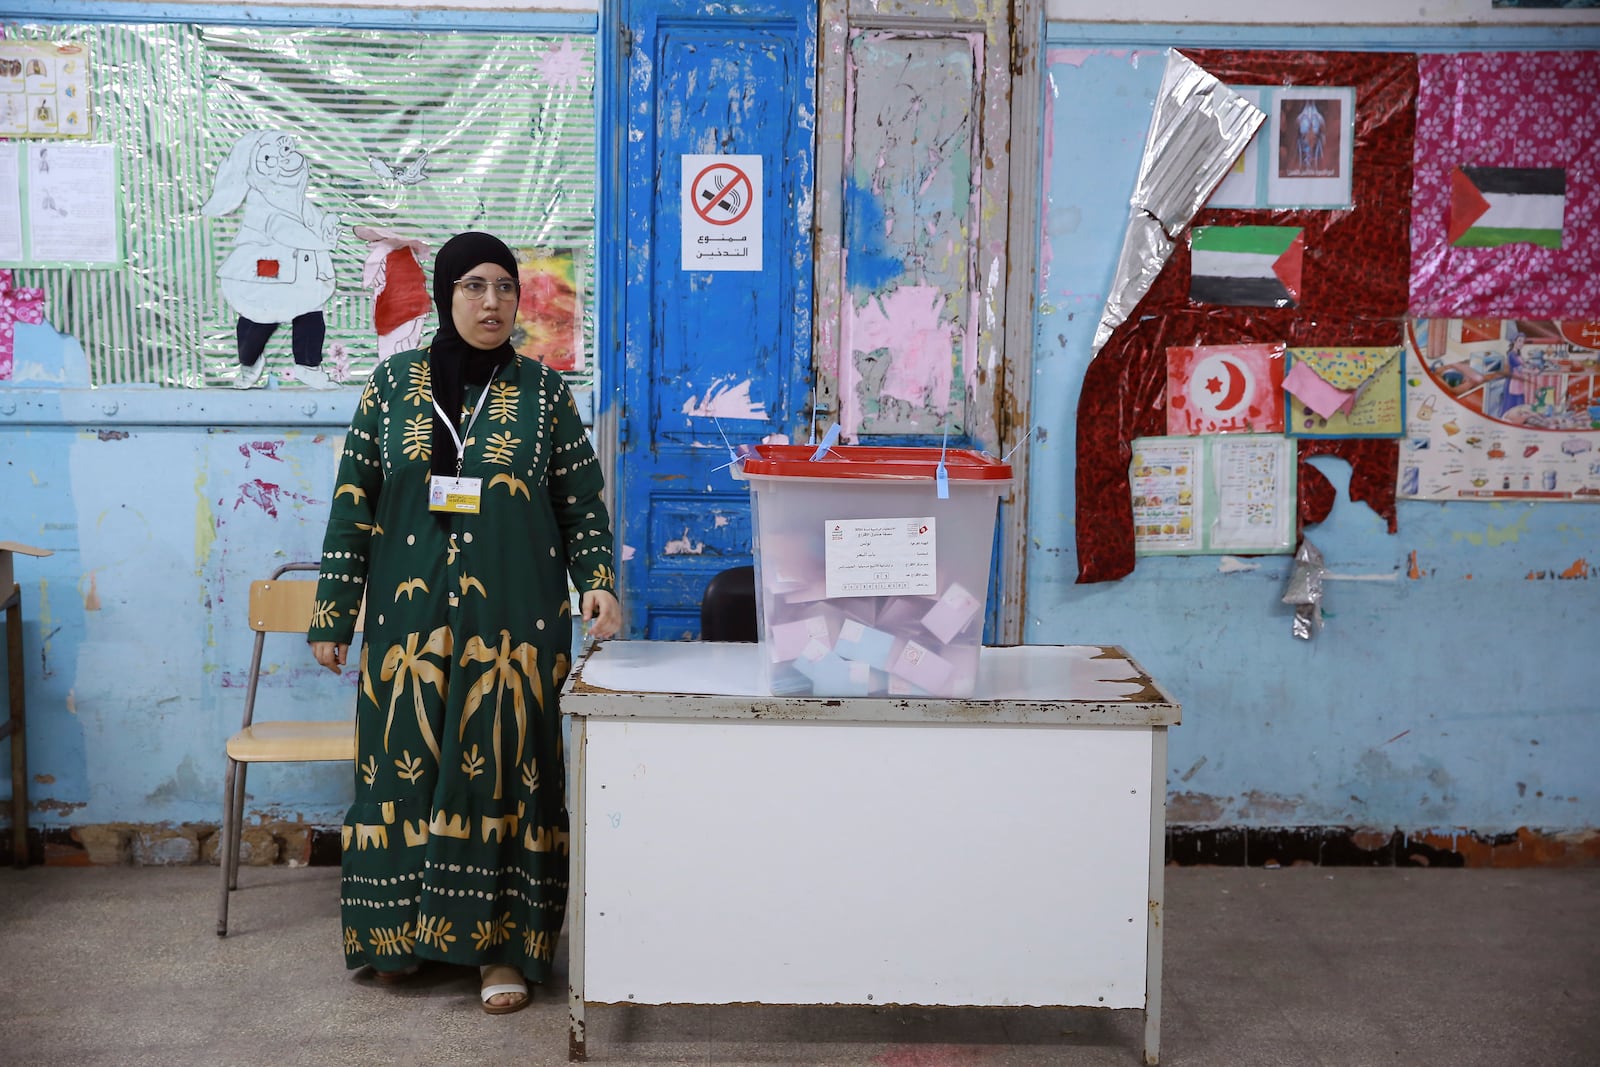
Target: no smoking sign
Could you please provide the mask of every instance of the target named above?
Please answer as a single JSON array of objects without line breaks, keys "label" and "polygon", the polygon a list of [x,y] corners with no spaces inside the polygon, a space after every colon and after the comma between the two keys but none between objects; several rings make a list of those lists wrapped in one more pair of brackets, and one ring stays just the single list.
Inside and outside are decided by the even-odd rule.
[{"label": "no smoking sign", "polygon": [[684,155],[681,170],[682,269],[696,271],[757,271],[762,269],[762,158],[757,155]]}]

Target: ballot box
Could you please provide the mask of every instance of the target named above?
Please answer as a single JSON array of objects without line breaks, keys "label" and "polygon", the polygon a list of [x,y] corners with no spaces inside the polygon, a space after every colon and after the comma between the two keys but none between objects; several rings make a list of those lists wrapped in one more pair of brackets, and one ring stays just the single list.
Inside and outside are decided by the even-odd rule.
[{"label": "ballot box", "polygon": [[998,502],[1012,487],[1010,466],[975,450],[911,447],[757,445],[738,471],[751,488],[759,636],[769,691],[774,695],[865,696],[962,696],[971,694],[977,678]]}]

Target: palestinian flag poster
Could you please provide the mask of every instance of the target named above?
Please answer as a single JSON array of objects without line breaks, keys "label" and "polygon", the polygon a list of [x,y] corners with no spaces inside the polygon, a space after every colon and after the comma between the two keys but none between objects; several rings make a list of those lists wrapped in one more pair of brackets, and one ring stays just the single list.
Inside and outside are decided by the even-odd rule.
[{"label": "palestinian flag poster", "polygon": [[1294,227],[1249,226],[1202,226],[1191,231],[1191,276],[1189,297],[1194,303],[1249,307],[1298,307],[1301,292],[1304,245],[1303,229]]},{"label": "palestinian flag poster", "polygon": [[[1416,56],[1419,85],[1416,103],[1410,223],[1409,314],[1417,318],[1448,320],[1600,320],[1600,225],[1600,167],[1600,122],[1593,122],[1596,84],[1600,84],[1600,50],[1555,53],[1506,51]],[[1525,238],[1495,245],[1508,236]]]},{"label": "palestinian flag poster", "polygon": [[1540,168],[1461,166],[1451,172],[1451,192],[1448,243],[1459,248],[1488,248],[1525,242],[1550,249],[1561,249],[1566,201],[1566,172],[1564,168]]}]

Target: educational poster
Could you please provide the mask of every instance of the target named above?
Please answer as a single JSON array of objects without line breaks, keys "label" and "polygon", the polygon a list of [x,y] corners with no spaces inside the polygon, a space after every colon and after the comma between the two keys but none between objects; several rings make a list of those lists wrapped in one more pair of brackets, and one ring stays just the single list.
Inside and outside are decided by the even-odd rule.
[{"label": "educational poster", "polygon": [[1352,174],[1355,91],[1347,87],[1288,87],[1274,94],[1268,125],[1269,133],[1267,199],[1269,207],[1344,208],[1352,206]]},{"label": "educational poster", "polygon": [[1406,350],[1407,426],[1400,456],[1398,495],[1404,498],[1445,500],[1515,498],[1600,501],[1600,321],[1470,320],[1414,320],[1408,329]]},{"label": "educational poster", "polygon": [[108,144],[81,145],[31,141],[27,146],[25,231],[27,236],[25,254],[28,265],[113,267],[121,262],[121,199],[118,193],[116,147]]},{"label": "educational poster", "polygon": [[1282,436],[1261,434],[1173,438],[1135,438],[1130,470],[1136,555],[1292,552],[1295,536],[1295,484],[1297,453],[1295,442]]},{"label": "educational poster", "polygon": [[1166,438],[1142,438],[1135,441],[1130,477],[1136,550],[1144,554],[1196,552],[1201,551],[1198,516],[1199,494],[1196,475],[1204,445],[1200,439]]},{"label": "educational poster", "polygon": [[581,280],[577,257],[571,248],[515,248],[521,292],[516,325],[509,341],[521,356],[538,360],[559,371],[582,370],[584,349]]},{"label": "educational poster", "polygon": [[89,106],[89,52],[82,44],[0,40],[0,137],[88,137],[91,132],[91,114]]},{"label": "educational poster", "polygon": [[1484,317],[1540,319],[1567,318],[1600,319],[1600,185],[1600,122],[1594,121],[1596,93],[1600,82],[1600,51],[1500,52],[1419,55],[1416,59],[1420,80],[1416,109],[1410,260],[1410,315],[1428,319]]},{"label": "educational poster", "polygon": [[1288,394],[1288,432],[1292,437],[1323,438],[1364,437],[1400,437],[1404,432],[1403,347],[1367,347],[1289,348],[1284,386]]},{"label": "educational poster", "polygon": [[1167,434],[1177,436],[1224,433],[1282,433],[1284,429],[1283,383],[1285,347],[1282,343],[1185,347],[1174,346],[1167,349]]}]

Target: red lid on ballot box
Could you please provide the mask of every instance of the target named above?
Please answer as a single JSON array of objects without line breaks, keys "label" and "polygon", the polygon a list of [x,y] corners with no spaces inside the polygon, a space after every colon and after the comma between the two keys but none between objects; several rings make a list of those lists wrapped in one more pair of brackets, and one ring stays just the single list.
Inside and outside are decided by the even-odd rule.
[{"label": "red lid on ballot box", "polygon": [[743,463],[743,474],[758,476],[883,480],[935,479],[942,457],[948,478],[953,481],[1007,481],[1013,476],[1010,466],[981,451],[966,449],[942,449],[938,447],[893,447],[834,445],[826,447],[821,458],[813,459],[819,449],[814,445],[759,444],[753,446]]}]

